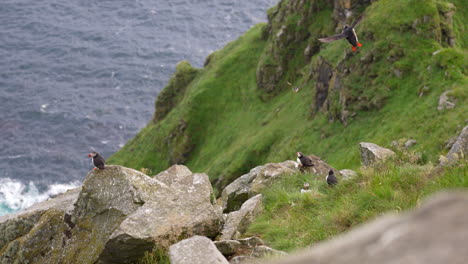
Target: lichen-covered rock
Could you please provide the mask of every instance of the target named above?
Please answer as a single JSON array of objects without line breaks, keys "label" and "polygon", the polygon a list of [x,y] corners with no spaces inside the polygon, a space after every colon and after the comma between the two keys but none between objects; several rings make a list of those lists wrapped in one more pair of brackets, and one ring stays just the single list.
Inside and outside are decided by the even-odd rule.
[{"label": "lichen-covered rock", "polygon": [[149,199],[134,213],[125,219],[109,238],[105,248],[100,257],[110,263],[122,262],[126,258],[128,263],[136,260],[143,255],[144,251],[156,246],[165,248],[185,237],[195,235],[214,237],[219,233],[222,223],[222,216],[220,211],[216,210],[212,202],[213,190],[207,174],[192,173],[187,167],[180,165],[174,165],[167,170],[157,175],[152,179],[169,187],[170,193],[155,191]]},{"label": "lichen-covered rock", "polygon": [[2,217],[0,221],[0,231],[6,235],[1,238],[0,259],[6,263],[84,263],[135,263],[144,255],[144,251],[157,247],[166,248],[185,237],[197,234],[201,234],[214,237],[218,234],[222,224],[221,212],[215,209],[212,203],[213,190],[206,174],[193,174],[186,167],[176,165],[152,178],[132,169],[110,165],[104,170],[91,171],[86,177],[81,188],[66,193],[55,198],[37,205],[17,215]]},{"label": "lichen-covered rock", "polygon": [[468,192],[453,192],[440,194],[426,202],[423,206],[407,214],[386,216],[381,217],[370,223],[365,224],[358,228],[331,240],[316,245],[299,253],[275,262],[269,261],[265,263],[286,264],[307,264],[311,263],[332,264],[351,264],[372,263],[389,264],[394,263],[417,264],[423,263],[428,264],[450,263],[457,264],[465,263],[468,258],[466,247],[468,243],[468,214]]},{"label": "lichen-covered rock", "polygon": [[68,227],[66,224],[74,205],[82,188],[77,188],[68,191],[52,199],[36,204],[29,208],[21,212],[15,214],[0,216],[0,263],[24,263],[31,262],[31,259],[35,259],[34,263],[54,263],[52,257],[60,247],[63,239],[66,237],[66,231]]},{"label": "lichen-covered rock", "polygon": [[220,235],[219,240],[228,240],[238,238],[234,236],[238,233],[243,234],[254,219],[263,209],[262,204],[262,194],[259,194],[246,201],[238,211],[235,211],[228,214],[225,224],[221,232],[221,237]]},{"label": "lichen-covered rock", "polygon": [[229,256],[234,254],[238,251],[242,244],[239,241],[235,240],[222,240],[220,241],[215,241],[214,243],[218,250],[225,256]]},{"label": "lichen-covered rock", "polygon": [[348,169],[344,169],[339,171],[343,179],[344,180],[348,180],[353,178],[357,176],[357,173],[355,171]]},{"label": "lichen-covered rock", "polygon": [[392,151],[388,149],[379,146],[373,143],[360,142],[361,163],[365,166],[370,166],[375,163],[384,161],[389,158],[395,155],[396,154]]},{"label": "lichen-covered rock", "polygon": [[438,107],[436,108],[440,111],[447,109],[453,109],[456,105],[454,101],[451,97],[448,96],[449,93],[453,91],[450,90],[448,91],[443,92],[439,98]]},{"label": "lichen-covered rock", "polygon": [[441,163],[442,166],[449,165],[454,163],[458,160],[466,159],[468,155],[468,126],[465,126],[458,137],[454,144],[452,145],[450,150],[446,156],[446,160],[445,158]]},{"label": "lichen-covered rock", "polygon": [[297,163],[293,161],[287,161],[279,163],[270,163],[253,168],[250,172],[240,177],[227,186],[222,192],[220,200],[224,212],[230,212],[239,209],[244,202],[258,193],[264,188],[275,180],[283,176],[286,176],[298,172]]},{"label": "lichen-covered rock", "polygon": [[215,264],[227,264],[229,263],[226,259],[218,250],[214,244],[211,240],[205,237],[201,236],[193,236],[193,237],[183,240],[171,246],[169,250],[169,255],[171,264],[208,264],[206,263]]}]

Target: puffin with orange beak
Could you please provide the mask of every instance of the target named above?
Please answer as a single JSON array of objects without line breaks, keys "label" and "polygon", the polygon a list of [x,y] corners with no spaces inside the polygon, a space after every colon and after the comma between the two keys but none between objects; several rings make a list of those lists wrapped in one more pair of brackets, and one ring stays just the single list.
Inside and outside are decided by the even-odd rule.
[{"label": "puffin with orange beak", "polygon": [[351,26],[345,24],[341,33],[336,35],[325,38],[323,38],[317,39],[321,42],[328,43],[345,38],[346,38],[351,45],[352,45],[352,49],[353,51],[357,51],[357,47],[361,47],[362,45],[359,41],[355,31],[354,29],[357,24],[362,20],[363,16],[359,16],[354,22]]},{"label": "puffin with orange beak", "polygon": [[88,154],[88,157],[92,158],[92,162],[95,167],[94,170],[97,168],[101,170],[105,169],[105,162],[104,158],[98,153],[96,152],[92,152]]}]

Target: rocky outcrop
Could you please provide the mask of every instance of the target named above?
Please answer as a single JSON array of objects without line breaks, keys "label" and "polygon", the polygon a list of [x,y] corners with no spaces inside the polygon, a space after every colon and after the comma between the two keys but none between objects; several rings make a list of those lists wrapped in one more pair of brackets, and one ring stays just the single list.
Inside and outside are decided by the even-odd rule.
[{"label": "rocky outcrop", "polygon": [[0,263],[26,263],[34,258],[38,258],[38,263],[46,263],[43,254],[53,251],[55,246],[59,249],[63,239],[67,238],[70,226],[73,226],[70,221],[70,215],[73,210],[73,206],[78,198],[81,188],[76,188],[59,195],[55,198],[36,204],[29,208],[21,212],[15,214],[0,216]]},{"label": "rocky outcrop", "polygon": [[468,154],[468,126],[465,126],[458,137],[454,144],[452,145],[450,150],[446,156],[446,158],[441,161],[441,165],[444,166],[452,164],[459,160],[462,160],[467,158]]},{"label": "rocky outcrop", "polygon": [[348,169],[344,169],[339,171],[344,181],[345,180],[349,180],[354,178],[358,175],[357,174],[355,171]]},{"label": "rocky outcrop", "polygon": [[229,263],[226,259],[218,250],[214,244],[211,240],[205,237],[201,236],[193,236],[193,237],[183,240],[171,246],[169,250],[169,255],[171,264],[208,264],[206,263],[215,264],[227,264]]},{"label": "rocky outcrop", "polygon": [[234,240],[230,240],[214,241],[215,245],[222,254],[228,259],[230,263],[245,263],[260,262],[260,259],[266,257],[278,257],[288,255],[285,252],[273,249],[265,245],[264,241],[257,237],[251,237],[242,239]]},{"label": "rocky outcrop", "polygon": [[468,205],[468,193],[464,192],[440,194],[428,201],[420,208],[409,213],[397,216],[384,216],[336,238],[319,244],[296,255],[288,257],[273,263],[280,264],[304,264],[308,263],[337,264],[379,263],[384,264],[397,263],[416,264],[423,263],[430,264],[447,263],[460,264],[465,263],[468,258],[468,252],[466,248],[468,241],[468,213],[466,209]]},{"label": "rocky outcrop", "polygon": [[238,238],[238,236],[246,231],[248,227],[253,221],[256,216],[260,214],[263,208],[262,205],[262,194],[259,194],[246,201],[238,211],[235,211],[228,214],[223,228],[219,240],[228,240]]},{"label": "rocky outcrop", "polygon": [[303,172],[313,173],[326,178],[330,169],[334,170],[336,175],[340,175],[339,171],[332,167],[315,155],[309,155],[308,157],[312,159],[314,166],[309,168],[299,168],[296,162],[291,160],[278,163],[270,163],[253,168],[250,172],[238,178],[223,189],[219,202],[225,213],[234,211],[239,209],[242,204],[248,199],[258,194],[263,190],[274,182],[284,177],[288,177],[294,173]]},{"label": "rocky outcrop", "polygon": [[193,174],[185,167],[176,165],[152,178],[137,171],[123,167],[110,165],[104,170],[91,171],[86,177],[81,188],[45,202],[49,204],[63,203],[62,207],[39,205],[43,213],[33,208],[8,219],[0,224],[0,229],[7,228],[14,222],[31,216],[30,221],[14,235],[3,241],[4,245],[0,251],[0,258],[7,258],[13,262],[52,263],[133,263],[141,258],[146,250],[156,248],[167,248],[172,244],[186,237],[199,234],[213,237],[218,234],[222,223],[222,215],[212,204],[213,190],[206,174]]},{"label": "rocky outcrop", "polygon": [[448,91],[443,92],[439,98],[438,105],[437,109],[440,111],[447,109],[453,109],[456,105],[453,98],[449,97],[449,93],[453,91],[450,90]]},{"label": "rocky outcrop", "polygon": [[222,192],[220,202],[224,211],[229,212],[239,209],[244,202],[255,195],[268,184],[272,183],[276,179],[298,172],[297,163],[293,161],[286,161],[281,163],[271,163],[253,168],[250,172],[238,178],[226,187]]},{"label": "rocky outcrop", "polygon": [[391,157],[395,155],[396,154],[392,151],[388,149],[379,146],[373,143],[362,142],[360,143],[361,163],[365,166],[370,166],[377,162],[382,162]]}]

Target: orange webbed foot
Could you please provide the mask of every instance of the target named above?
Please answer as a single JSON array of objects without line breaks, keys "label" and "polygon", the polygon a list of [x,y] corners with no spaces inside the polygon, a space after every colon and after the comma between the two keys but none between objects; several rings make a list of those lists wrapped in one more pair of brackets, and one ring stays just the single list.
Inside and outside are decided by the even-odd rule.
[{"label": "orange webbed foot", "polygon": [[355,51],[357,51],[357,48],[353,46],[352,45],[352,50]]},{"label": "orange webbed foot", "polygon": [[360,43],[356,44],[360,47],[363,45]]}]

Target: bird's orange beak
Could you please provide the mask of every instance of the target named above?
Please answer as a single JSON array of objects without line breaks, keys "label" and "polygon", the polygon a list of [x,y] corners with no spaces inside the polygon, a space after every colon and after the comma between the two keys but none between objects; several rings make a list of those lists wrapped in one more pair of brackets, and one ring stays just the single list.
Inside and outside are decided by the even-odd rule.
[{"label": "bird's orange beak", "polygon": [[91,154],[88,154],[88,157],[91,157]]}]

